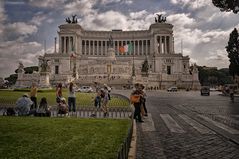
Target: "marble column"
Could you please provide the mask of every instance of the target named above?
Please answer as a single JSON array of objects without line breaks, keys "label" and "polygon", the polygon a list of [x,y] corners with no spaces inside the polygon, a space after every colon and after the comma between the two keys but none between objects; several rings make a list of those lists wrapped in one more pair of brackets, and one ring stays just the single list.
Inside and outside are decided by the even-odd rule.
[{"label": "marble column", "polygon": [[64,53],[66,53],[66,37],[64,37]]},{"label": "marble column", "polygon": [[169,36],[164,36],[165,38],[165,45],[164,43],[165,49],[165,54],[169,53],[168,52],[168,48],[167,45],[168,45],[167,38]]},{"label": "marble column", "polygon": [[162,44],[162,36],[159,36],[159,53],[162,54],[163,53]]},{"label": "marble column", "polygon": [[150,55],[148,53],[148,40],[146,40],[146,52],[145,50],[146,55]]},{"label": "marble column", "polygon": [[62,38],[64,37],[60,36],[59,41],[59,53],[63,53],[62,46],[62,41],[63,39]]}]

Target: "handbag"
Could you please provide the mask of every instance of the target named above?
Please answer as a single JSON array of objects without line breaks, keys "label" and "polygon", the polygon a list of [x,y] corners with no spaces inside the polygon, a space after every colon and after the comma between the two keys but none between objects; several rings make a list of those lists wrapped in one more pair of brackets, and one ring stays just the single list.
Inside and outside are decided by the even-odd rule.
[{"label": "handbag", "polygon": [[139,103],[140,101],[140,95],[131,95],[130,98],[131,103]]}]

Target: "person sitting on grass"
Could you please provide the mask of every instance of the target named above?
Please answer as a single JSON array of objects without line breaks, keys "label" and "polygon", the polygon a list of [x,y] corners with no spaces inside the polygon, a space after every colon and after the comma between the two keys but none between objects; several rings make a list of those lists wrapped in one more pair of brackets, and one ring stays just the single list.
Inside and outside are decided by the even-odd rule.
[{"label": "person sitting on grass", "polygon": [[44,96],[43,98],[41,98],[40,104],[38,110],[37,108],[36,116],[45,116],[50,117],[51,113],[49,108],[48,105],[47,100]]},{"label": "person sitting on grass", "polygon": [[66,99],[62,97],[60,101],[60,103],[58,103],[58,114],[67,114],[68,112],[68,107],[66,103]]},{"label": "person sitting on grass", "polygon": [[28,96],[28,94],[25,94],[17,100],[16,105],[16,109],[18,113],[19,116],[22,116],[34,114],[36,110],[34,109],[33,109],[30,111],[31,106],[33,103]]}]

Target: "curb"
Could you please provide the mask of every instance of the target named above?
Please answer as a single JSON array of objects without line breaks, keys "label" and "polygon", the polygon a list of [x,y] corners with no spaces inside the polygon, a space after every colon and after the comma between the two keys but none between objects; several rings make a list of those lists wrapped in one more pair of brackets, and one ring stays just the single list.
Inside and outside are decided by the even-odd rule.
[{"label": "curb", "polygon": [[130,147],[128,155],[128,159],[136,159],[136,147],[137,143],[136,145],[137,141],[137,136],[136,129],[137,131],[136,127],[136,123],[134,119],[133,121],[133,129],[132,136],[131,140]]}]

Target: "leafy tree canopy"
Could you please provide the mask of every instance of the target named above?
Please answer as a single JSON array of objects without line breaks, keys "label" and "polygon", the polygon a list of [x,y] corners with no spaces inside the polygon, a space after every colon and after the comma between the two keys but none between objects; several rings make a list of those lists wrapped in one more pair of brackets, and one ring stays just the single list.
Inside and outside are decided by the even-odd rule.
[{"label": "leafy tree canopy", "polygon": [[230,75],[232,75],[234,79],[235,77],[235,75],[239,75],[239,36],[238,32],[236,28],[234,28],[234,29],[231,33],[229,38],[228,45],[226,47],[226,51],[228,52],[228,56],[230,63],[229,67],[229,71]]},{"label": "leafy tree canopy", "polygon": [[219,8],[220,8],[221,11],[225,11],[230,12],[228,11],[233,11],[233,13],[237,14],[239,11],[239,0],[212,0],[212,2],[214,5],[215,6]]},{"label": "leafy tree canopy", "polygon": [[[38,66],[31,66],[29,67],[25,67],[24,70],[26,74],[32,74],[34,70],[35,71],[38,71]],[[16,68],[15,73],[17,73],[18,68],[17,70]]]}]

